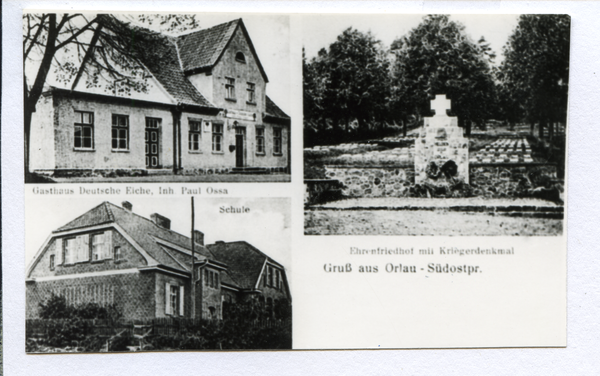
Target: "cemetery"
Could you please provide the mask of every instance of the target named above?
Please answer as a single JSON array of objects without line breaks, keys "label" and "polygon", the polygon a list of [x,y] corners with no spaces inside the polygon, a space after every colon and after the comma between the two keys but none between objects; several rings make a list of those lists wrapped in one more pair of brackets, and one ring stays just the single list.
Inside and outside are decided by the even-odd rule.
[{"label": "cemetery", "polygon": [[[323,220],[331,231],[332,221],[339,223],[338,230],[331,233],[348,233],[352,221],[360,214],[366,217],[357,233],[382,234],[395,232],[386,228],[383,218],[397,218],[401,210],[403,218],[412,217],[414,222],[434,214],[446,219],[437,231],[450,234],[455,231],[447,223],[462,223],[463,228],[470,219],[475,227],[497,223],[498,235],[514,230],[512,235],[516,234],[524,218],[536,218],[538,226],[529,225],[528,235],[562,232],[564,179],[564,167],[548,160],[540,146],[543,142],[535,141],[536,149],[530,142],[529,129],[515,127],[513,131],[504,128],[499,136],[497,127],[465,137],[462,128],[458,127],[457,117],[447,115],[452,105],[445,95],[437,95],[431,103],[433,116],[425,117],[422,126],[414,129],[407,136],[309,148],[305,149],[305,174],[313,174],[305,180],[305,202],[307,226],[313,229],[306,233],[321,233],[318,228],[313,228],[313,222]],[[501,221],[515,222],[508,226]]]},{"label": "cemetery", "polygon": [[509,15],[502,24],[490,23],[481,30],[477,24],[453,15],[430,15],[405,21],[412,26],[398,29],[396,37],[374,23],[371,30],[348,27],[325,47],[306,40],[307,48],[303,56],[304,172],[305,234],[480,235],[561,235],[563,230],[565,185],[566,136],[569,78],[570,20],[568,15]]}]

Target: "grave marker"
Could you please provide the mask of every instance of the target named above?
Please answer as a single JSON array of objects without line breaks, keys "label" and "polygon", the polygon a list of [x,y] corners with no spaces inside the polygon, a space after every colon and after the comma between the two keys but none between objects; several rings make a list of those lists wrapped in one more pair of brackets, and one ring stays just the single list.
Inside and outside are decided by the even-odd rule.
[{"label": "grave marker", "polygon": [[443,184],[450,178],[459,179],[467,183],[469,182],[469,168],[468,139],[464,137],[462,128],[458,127],[457,118],[448,116],[445,111],[450,109],[451,100],[446,99],[445,95],[436,95],[436,100],[432,100],[431,108],[435,110],[435,116],[425,118],[424,126],[420,131],[415,142],[415,183],[419,184],[427,182],[434,184]]}]

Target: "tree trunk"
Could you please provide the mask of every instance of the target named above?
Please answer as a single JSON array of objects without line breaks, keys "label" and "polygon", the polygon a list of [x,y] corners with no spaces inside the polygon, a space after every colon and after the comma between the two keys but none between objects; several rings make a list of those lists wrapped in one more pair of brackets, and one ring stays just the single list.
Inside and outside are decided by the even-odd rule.
[{"label": "tree trunk", "polygon": [[554,131],[555,123],[553,122],[551,122],[547,125],[549,125],[549,139],[552,140],[554,136]]},{"label": "tree trunk", "polygon": [[465,121],[465,135],[466,137],[470,137],[471,133],[471,129],[472,123],[469,119]]},{"label": "tree trunk", "polygon": [[408,116],[404,116],[402,120],[403,124],[403,137],[406,138],[407,136],[408,118]]},{"label": "tree trunk", "polygon": [[55,49],[57,37],[59,32],[56,27],[56,13],[49,15],[49,28],[43,57],[34,82],[30,90],[28,90],[25,76],[23,77],[24,91],[24,139],[25,145],[24,149],[25,155],[24,165],[26,178],[29,173],[30,132],[32,113],[35,112],[36,105],[43,91],[43,87],[46,81],[56,51]]},{"label": "tree trunk", "polygon": [[534,131],[535,123],[534,121],[531,121],[530,126],[530,132],[531,136],[534,136],[535,135]]},{"label": "tree trunk", "polygon": [[32,112],[29,105],[25,101],[24,108],[24,167],[24,177],[26,182],[27,182],[30,169],[29,153],[30,145],[30,135]]}]

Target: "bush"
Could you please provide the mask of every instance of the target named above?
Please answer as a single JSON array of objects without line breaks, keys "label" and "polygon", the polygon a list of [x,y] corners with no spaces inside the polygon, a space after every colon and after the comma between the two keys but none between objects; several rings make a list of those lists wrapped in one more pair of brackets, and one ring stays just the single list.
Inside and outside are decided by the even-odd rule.
[{"label": "bush", "polygon": [[87,336],[81,341],[79,345],[83,348],[85,352],[98,352],[102,350],[105,346],[108,339],[94,334]]},{"label": "bush", "polygon": [[62,319],[71,318],[73,311],[72,307],[67,305],[65,297],[52,294],[50,298],[46,302],[42,302],[39,304],[40,308],[40,318],[45,319]]},{"label": "bush", "polygon": [[121,336],[118,336],[111,339],[109,343],[109,351],[115,352],[119,352],[128,351],[128,346],[132,345],[133,341],[132,337],[126,334],[122,334]]},{"label": "bush", "polygon": [[47,327],[47,335],[45,341],[47,345],[57,347],[71,346],[85,339],[86,336],[91,333],[91,326],[85,321],[77,317],[75,317],[70,319],[56,320],[49,323]]}]

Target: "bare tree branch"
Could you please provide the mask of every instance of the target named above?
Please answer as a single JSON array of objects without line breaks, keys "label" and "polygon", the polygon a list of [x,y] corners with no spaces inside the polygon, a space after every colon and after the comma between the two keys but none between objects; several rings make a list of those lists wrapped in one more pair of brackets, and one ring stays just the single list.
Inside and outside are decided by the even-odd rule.
[{"label": "bare tree branch", "polygon": [[38,39],[43,29],[42,25],[44,24],[47,17],[47,15],[43,15],[43,16],[40,21],[40,25],[37,30],[32,40],[32,42],[24,54],[24,61],[28,56],[31,50],[35,44],[34,42]]},{"label": "bare tree branch", "polygon": [[89,22],[77,32],[67,39],[58,45],[56,48],[59,49],[63,47],[68,44],[74,40],[80,35],[82,34],[90,28],[92,24],[96,22],[97,18],[94,18],[93,20]]},{"label": "bare tree branch", "polygon": [[102,28],[101,23],[95,30],[90,45],[85,54],[82,62],[81,63],[81,67],[78,72],[76,77],[72,85],[71,90],[74,90],[80,79],[84,69],[83,68],[87,63],[91,56],[94,52],[95,46],[99,39]]}]

